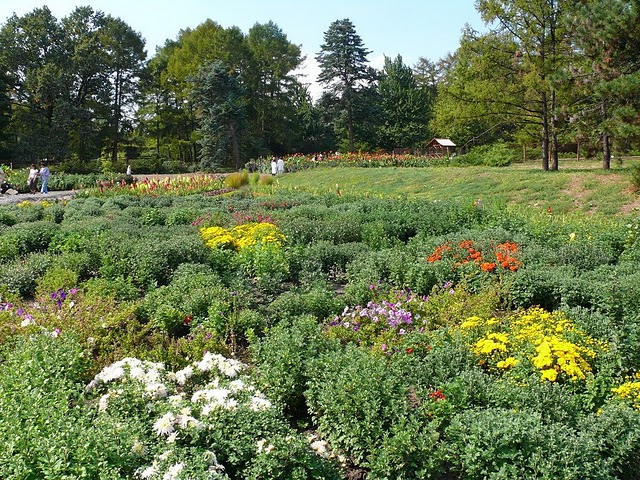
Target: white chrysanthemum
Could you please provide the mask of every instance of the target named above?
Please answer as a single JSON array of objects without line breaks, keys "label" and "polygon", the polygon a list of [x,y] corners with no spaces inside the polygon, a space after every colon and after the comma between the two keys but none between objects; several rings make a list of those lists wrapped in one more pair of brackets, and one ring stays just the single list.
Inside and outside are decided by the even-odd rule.
[{"label": "white chrysanthemum", "polygon": [[184,399],[184,393],[179,393],[181,394],[172,395],[168,397],[168,401],[171,406],[177,407],[181,405]]},{"label": "white chrysanthemum", "polygon": [[138,379],[142,379],[145,375],[145,373],[144,369],[138,366],[136,366],[130,368],[129,375],[131,378]]},{"label": "white chrysanthemum", "polygon": [[115,364],[104,368],[98,376],[104,383],[108,383],[112,381],[116,380],[120,378],[125,374],[124,369],[120,366]]},{"label": "white chrysanthemum", "polygon": [[176,381],[179,385],[184,386],[187,381],[193,374],[193,368],[190,366],[188,366],[183,369],[177,372],[176,373]]},{"label": "white chrysanthemum", "polygon": [[249,407],[250,410],[255,411],[265,410],[271,407],[271,402],[268,400],[259,396],[253,395]]},{"label": "white chrysanthemum", "polygon": [[132,452],[137,455],[142,456],[144,456],[147,452],[147,448],[144,443],[139,440],[136,440],[133,445],[132,448]]},{"label": "white chrysanthemum", "polygon": [[207,400],[212,401],[212,400],[216,402],[221,405],[224,405],[225,401],[231,392],[229,389],[223,388],[216,388],[207,390]]},{"label": "white chrysanthemum", "polygon": [[313,450],[319,455],[326,458],[329,457],[329,452],[327,448],[327,442],[322,440],[316,440],[310,444],[311,449]]},{"label": "white chrysanthemum", "polygon": [[160,418],[154,423],[153,428],[157,435],[170,435],[174,430],[175,415],[171,412],[168,412]]},{"label": "white chrysanthemum", "polygon": [[178,477],[180,473],[184,468],[185,464],[182,462],[175,464],[171,466],[163,476],[163,480],[176,480]]},{"label": "white chrysanthemum", "polygon": [[161,461],[166,461],[173,453],[173,451],[171,450],[166,450],[166,451],[159,455],[158,458]]},{"label": "white chrysanthemum", "polygon": [[140,478],[145,479],[145,480],[150,479],[155,476],[158,472],[158,468],[156,463],[155,462],[150,466],[148,467],[143,470],[138,474]]},{"label": "white chrysanthemum", "polygon": [[232,399],[228,399],[224,404],[224,408],[225,408],[228,410],[234,410],[238,407],[238,403],[235,399],[231,398]]},{"label": "white chrysanthemum", "polygon": [[179,433],[177,432],[173,432],[167,437],[166,442],[169,443],[175,443],[179,438]]},{"label": "white chrysanthemum", "polygon": [[167,398],[168,392],[167,387],[161,383],[152,383],[145,386],[145,393],[155,399]]},{"label": "white chrysanthemum", "polygon": [[244,364],[238,361],[230,359],[226,359],[225,360],[223,356],[223,360],[219,362],[218,367],[221,373],[222,373],[230,378],[234,377],[244,368]]},{"label": "white chrysanthemum", "polygon": [[30,326],[35,325],[35,321],[31,318],[25,318],[21,323],[21,327],[26,327]]},{"label": "white chrysanthemum", "polygon": [[257,453],[261,453],[263,450],[266,443],[266,439],[260,439],[262,440],[258,440],[256,444],[256,451]]},{"label": "white chrysanthemum", "polygon": [[202,416],[206,417],[214,410],[221,407],[220,406],[220,405],[213,403],[207,403],[202,407],[201,414]]},{"label": "white chrysanthemum", "polygon": [[107,410],[109,402],[108,401],[110,395],[111,394],[107,393],[100,397],[98,404],[98,411],[100,412],[104,412]]},{"label": "white chrysanthemum", "polygon": [[156,383],[160,382],[161,379],[160,372],[156,369],[155,368],[148,371],[147,372],[145,376],[144,381],[147,383]]},{"label": "white chrysanthemum", "polygon": [[204,390],[198,390],[194,392],[191,398],[191,402],[193,403],[197,403],[201,400],[206,400],[207,398],[207,390],[202,389]]},{"label": "white chrysanthemum", "polygon": [[245,388],[245,385],[243,381],[239,379],[230,382],[229,387],[230,388],[232,392],[241,391]]}]

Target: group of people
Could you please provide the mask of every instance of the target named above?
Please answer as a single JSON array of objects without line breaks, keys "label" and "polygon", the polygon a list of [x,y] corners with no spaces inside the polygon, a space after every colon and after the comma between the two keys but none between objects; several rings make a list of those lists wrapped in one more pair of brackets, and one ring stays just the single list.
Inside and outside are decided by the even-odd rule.
[{"label": "group of people", "polygon": [[285,163],[282,157],[279,157],[276,161],[276,157],[272,157],[271,164],[271,171],[272,175],[283,174],[285,171]]},{"label": "group of people", "polygon": [[29,189],[31,194],[35,194],[38,189],[38,179],[40,179],[42,183],[41,184],[40,192],[44,194],[48,194],[48,181],[50,177],[50,171],[45,160],[40,163],[40,168],[36,167],[36,164],[32,164],[29,171],[28,179],[28,183]]}]

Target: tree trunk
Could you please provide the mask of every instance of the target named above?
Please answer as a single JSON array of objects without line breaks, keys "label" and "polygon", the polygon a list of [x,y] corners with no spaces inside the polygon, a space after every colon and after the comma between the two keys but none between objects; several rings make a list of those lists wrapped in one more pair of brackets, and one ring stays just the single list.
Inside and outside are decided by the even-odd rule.
[{"label": "tree trunk", "polygon": [[[602,134],[602,141],[603,147],[602,154],[603,152],[602,163],[603,169],[608,170],[610,169],[611,157],[611,141],[609,133],[605,130]],[[603,99],[601,103],[601,111],[602,119],[605,120],[607,119],[607,114],[606,101]]]},{"label": "tree trunk", "polygon": [[542,167],[544,171],[549,171],[549,129],[548,108],[546,95],[544,92],[542,95]]},{"label": "tree trunk", "polygon": [[239,143],[238,138],[236,132],[235,126],[232,122],[229,127],[230,127],[231,136],[232,142],[232,147],[233,153],[235,160],[236,171],[240,171],[241,168],[240,163],[240,154]]},{"label": "tree trunk", "polygon": [[551,97],[551,163],[551,170],[557,171],[559,167],[558,154],[558,137],[557,133],[558,129],[557,125],[558,123],[558,119],[555,111],[556,109],[556,94],[555,90],[552,90]]}]

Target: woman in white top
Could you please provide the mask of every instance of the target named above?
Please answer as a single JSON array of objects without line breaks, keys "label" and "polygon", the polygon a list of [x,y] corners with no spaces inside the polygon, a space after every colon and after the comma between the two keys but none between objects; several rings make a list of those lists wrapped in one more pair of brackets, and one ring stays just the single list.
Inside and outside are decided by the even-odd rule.
[{"label": "woman in white top", "polygon": [[29,189],[31,194],[35,194],[37,189],[37,181],[39,172],[35,164],[32,164],[29,171],[28,179],[28,183]]}]

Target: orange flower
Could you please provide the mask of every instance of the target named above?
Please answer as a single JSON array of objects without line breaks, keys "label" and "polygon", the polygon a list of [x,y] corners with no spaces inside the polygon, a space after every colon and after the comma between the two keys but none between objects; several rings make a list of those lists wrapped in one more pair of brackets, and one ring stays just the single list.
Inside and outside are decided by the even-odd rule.
[{"label": "orange flower", "polygon": [[481,270],[484,271],[492,271],[496,268],[496,264],[492,262],[483,262],[481,265]]}]

